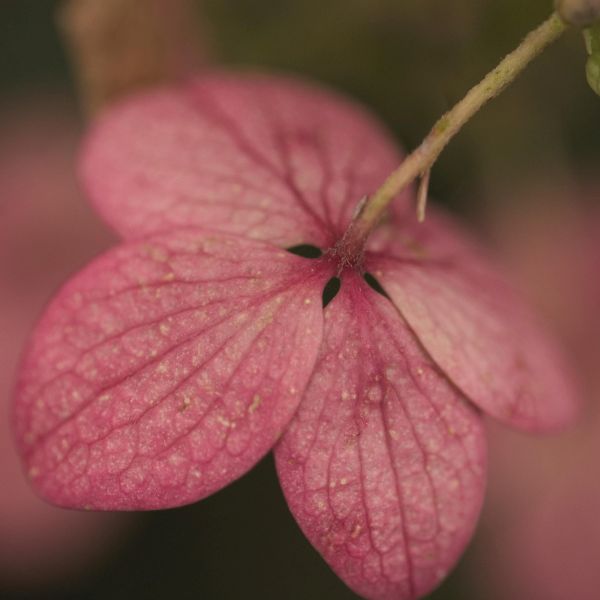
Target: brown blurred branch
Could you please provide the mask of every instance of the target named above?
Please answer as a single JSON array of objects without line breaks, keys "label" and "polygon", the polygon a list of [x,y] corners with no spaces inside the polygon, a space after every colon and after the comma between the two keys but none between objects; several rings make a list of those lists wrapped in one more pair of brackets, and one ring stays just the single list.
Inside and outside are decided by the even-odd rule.
[{"label": "brown blurred branch", "polygon": [[83,106],[89,114],[95,113],[106,104],[141,88],[181,77],[187,72],[207,61],[207,50],[199,32],[199,25],[189,0],[66,0],[60,11],[59,20],[72,58],[80,88]]}]

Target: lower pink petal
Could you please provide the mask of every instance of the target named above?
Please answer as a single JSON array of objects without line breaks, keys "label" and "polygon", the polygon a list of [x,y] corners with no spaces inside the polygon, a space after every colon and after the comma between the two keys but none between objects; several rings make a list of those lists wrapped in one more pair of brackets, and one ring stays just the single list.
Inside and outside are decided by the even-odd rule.
[{"label": "lower pink petal", "polygon": [[321,339],[322,321],[321,292],[326,274],[313,267],[314,263],[264,243],[198,230],[180,230],[122,246],[104,255],[67,284],[53,301],[35,331],[21,369],[16,402],[16,429],[32,483],[49,501],[63,506],[108,509],[138,509],[163,508],[193,502],[215,491],[243,474],[271,448],[294,412],[311,373]]},{"label": "lower pink petal", "polygon": [[407,599],[424,595],[440,582],[463,550],[471,534],[481,506],[485,479],[485,447],[480,419],[417,344],[392,304],[365,285],[354,273],[343,277],[341,291],[325,310],[325,337],[318,365],[296,415],[276,449],[277,466],[283,490],[292,511],[305,534],[339,576],[358,593],[369,599]]}]

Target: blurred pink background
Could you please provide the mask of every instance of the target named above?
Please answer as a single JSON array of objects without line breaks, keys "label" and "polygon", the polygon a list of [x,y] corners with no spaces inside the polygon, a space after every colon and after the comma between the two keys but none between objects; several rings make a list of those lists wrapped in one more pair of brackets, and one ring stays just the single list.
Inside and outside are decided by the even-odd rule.
[{"label": "blurred pink background", "polygon": [[128,527],[128,515],[88,514],[54,508],[37,498],[29,487],[14,448],[10,428],[11,388],[20,350],[39,313],[48,299],[67,276],[90,258],[110,245],[112,237],[82,201],[75,179],[74,160],[77,144],[78,128],[63,99],[48,93],[16,102],[0,112],[0,303],[0,479],[3,491],[0,495],[0,581],[19,587],[34,587],[62,577],[72,577],[100,558],[110,545],[116,543]]},{"label": "blurred pink background", "polygon": [[577,426],[559,435],[545,438],[524,436],[489,421],[490,459],[489,489],[477,540],[465,565],[473,584],[475,595],[491,599],[540,600],[596,600],[600,589],[600,479],[598,467],[600,454],[600,251],[600,181],[578,182],[561,180],[538,182],[512,194],[508,202],[495,202],[488,218],[488,225],[497,247],[521,287],[567,348],[580,383],[583,400],[581,419]]}]

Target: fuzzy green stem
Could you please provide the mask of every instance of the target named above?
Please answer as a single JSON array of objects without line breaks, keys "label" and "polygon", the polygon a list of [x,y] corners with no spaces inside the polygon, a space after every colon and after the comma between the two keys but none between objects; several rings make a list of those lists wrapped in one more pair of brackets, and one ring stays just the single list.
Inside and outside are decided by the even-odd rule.
[{"label": "fuzzy green stem", "polygon": [[528,64],[563,33],[567,26],[557,13],[553,14],[537,28],[528,34],[519,46],[509,54],[459,101],[455,106],[438,120],[422,143],[415,149],[364,204],[350,225],[335,251],[345,257],[348,262],[357,262],[362,254],[366,240],[381,218],[391,201],[416,178],[426,173],[432,166],[441,152],[448,143],[483,105],[498,95],[523,71]]}]

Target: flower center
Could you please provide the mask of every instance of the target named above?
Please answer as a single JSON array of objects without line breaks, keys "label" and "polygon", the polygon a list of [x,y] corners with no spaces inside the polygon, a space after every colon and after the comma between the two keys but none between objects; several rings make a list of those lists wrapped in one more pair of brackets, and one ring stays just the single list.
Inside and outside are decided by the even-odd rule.
[{"label": "flower center", "polygon": [[322,297],[323,309],[335,298],[340,289],[346,272],[352,271],[356,273],[376,292],[386,297],[389,297],[379,282],[373,275],[362,268],[362,252],[358,256],[345,253],[339,242],[337,245],[323,252],[319,247],[309,244],[302,244],[287,248],[287,251],[298,256],[309,259],[320,259],[334,264],[336,275],[330,278],[325,285],[323,289]]}]

